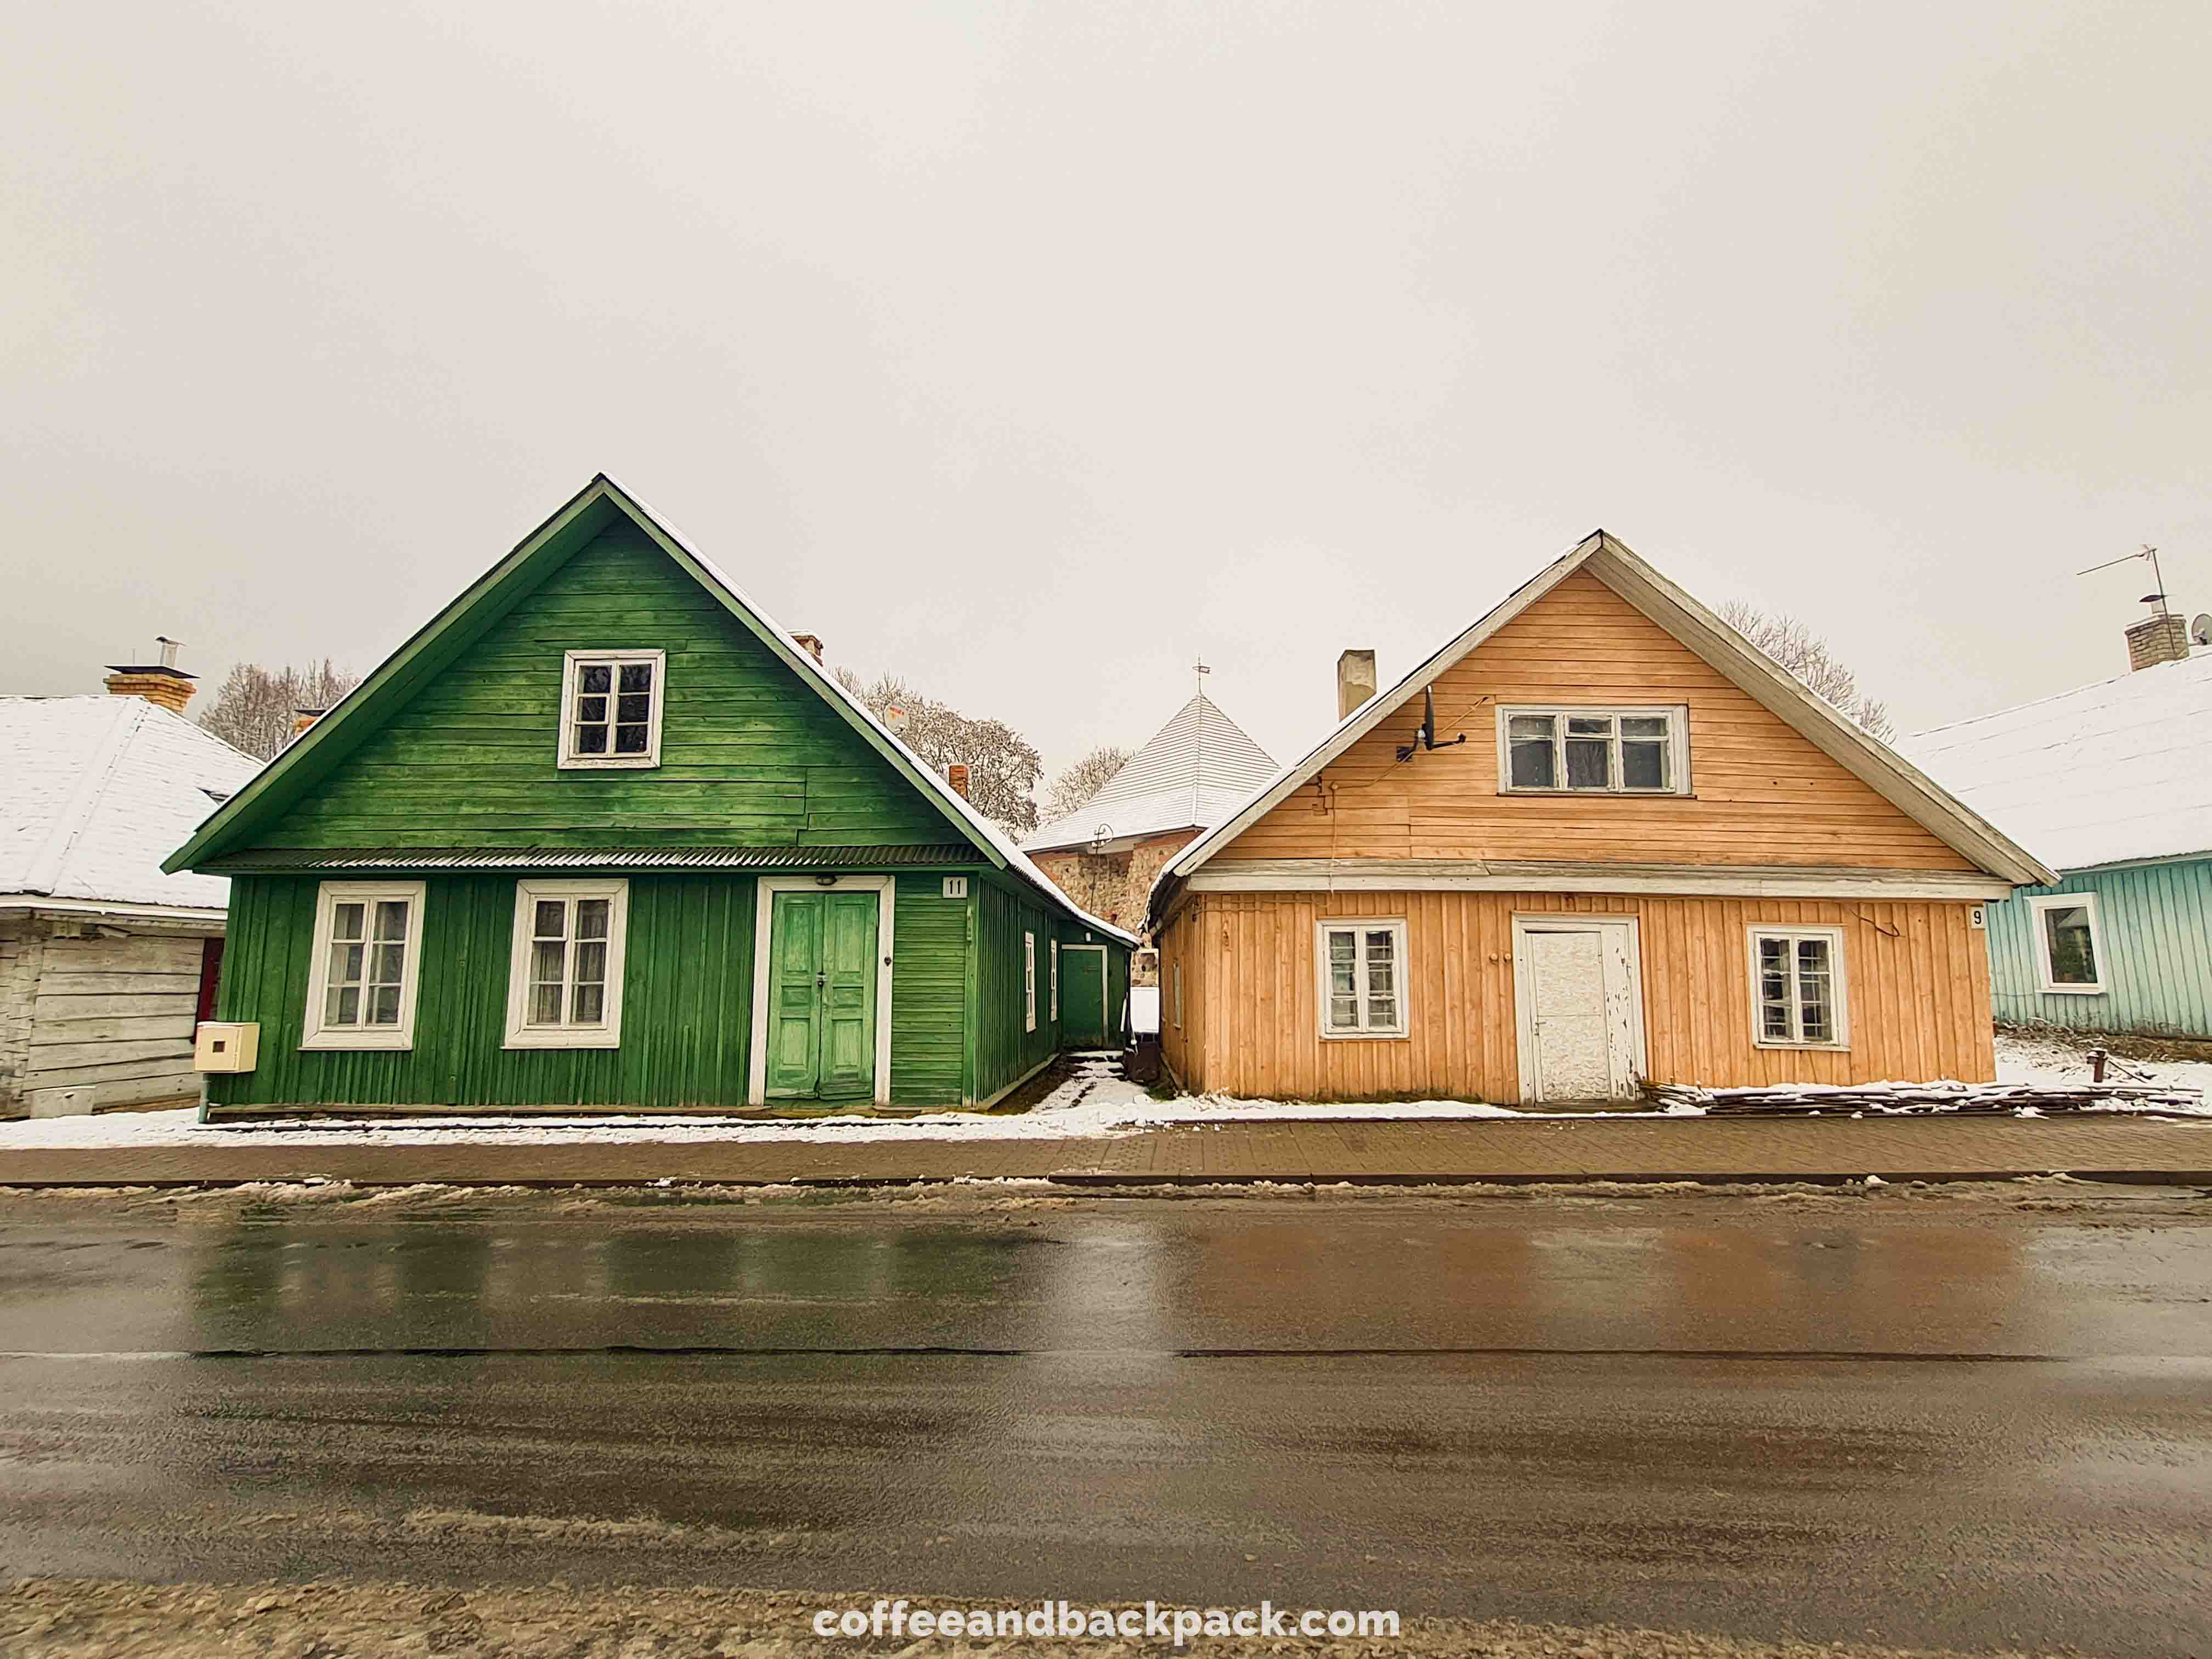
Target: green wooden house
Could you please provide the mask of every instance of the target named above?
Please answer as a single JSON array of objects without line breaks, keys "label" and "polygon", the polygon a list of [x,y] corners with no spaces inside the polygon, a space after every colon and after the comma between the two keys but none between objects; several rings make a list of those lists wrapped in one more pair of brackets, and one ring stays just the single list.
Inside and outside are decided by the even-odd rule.
[{"label": "green wooden house", "polygon": [[165,866],[230,876],[229,939],[216,1019],[254,1025],[224,1047],[252,1069],[210,1074],[210,1119],[367,1109],[706,1111],[799,1115],[988,1106],[1066,1048],[1119,1042],[1132,937],[1078,908],[994,826],[838,685],[811,653],[635,498],[602,475],[489,570],[208,819]]}]

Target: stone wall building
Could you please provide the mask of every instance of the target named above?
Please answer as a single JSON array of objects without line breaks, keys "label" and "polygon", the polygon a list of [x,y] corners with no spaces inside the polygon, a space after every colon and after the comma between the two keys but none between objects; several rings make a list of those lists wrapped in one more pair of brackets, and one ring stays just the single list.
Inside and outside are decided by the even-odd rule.
[{"label": "stone wall building", "polygon": [[[1133,933],[1141,930],[1152,887],[1161,869],[1201,832],[1237,807],[1278,770],[1273,758],[1201,692],[1191,698],[1090,802],[1026,837],[1023,848],[1077,904]],[[1133,961],[1133,985],[1157,985],[1157,953],[1148,938]]]}]

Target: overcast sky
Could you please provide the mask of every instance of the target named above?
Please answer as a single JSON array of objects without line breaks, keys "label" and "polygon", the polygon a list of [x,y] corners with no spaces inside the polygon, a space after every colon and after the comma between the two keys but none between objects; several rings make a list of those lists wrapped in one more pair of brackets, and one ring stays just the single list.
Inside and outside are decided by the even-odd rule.
[{"label": "overcast sky", "polygon": [[167,632],[210,684],[233,662],[329,656],[365,671],[602,468],[665,513],[789,626],[824,635],[832,659],[1016,724],[1057,768],[1096,743],[1141,744],[1187,695],[1201,652],[1214,696],[1281,761],[1330,723],[1338,649],[1377,647],[1386,684],[1534,568],[1601,524],[1710,603],[1737,595],[1814,621],[1911,730],[2118,672],[2148,572],[2076,570],[2156,542],[2178,605],[2212,610],[2212,6],[2174,4],[1319,5],[12,5],[0,21],[0,553],[7,577],[0,691],[83,691]]}]

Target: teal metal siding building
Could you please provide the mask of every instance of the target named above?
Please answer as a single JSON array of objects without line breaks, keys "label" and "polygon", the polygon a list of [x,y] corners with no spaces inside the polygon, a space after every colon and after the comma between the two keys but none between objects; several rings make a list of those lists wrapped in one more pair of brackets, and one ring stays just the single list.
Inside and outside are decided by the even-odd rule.
[{"label": "teal metal siding building", "polygon": [[2160,630],[2160,650],[2181,653],[2117,678],[1922,734],[1901,745],[1909,758],[2062,874],[2053,886],[2025,888],[1986,908],[1995,1017],[2003,1024],[2044,1024],[2085,1031],[2212,1038],[2212,651],[2192,653],[2177,630]]},{"label": "teal metal siding building", "polygon": [[[601,477],[518,546],[216,811],[163,866],[230,876],[230,942],[215,1017],[241,1027],[234,1070],[210,1069],[210,1119],[349,1111],[680,1110],[811,1115],[988,1106],[1067,1048],[1091,1048],[1126,993],[1132,937],[1078,908],[989,821],[825,673],[814,656],[633,498]],[[1101,1007],[1063,999],[1062,967],[1079,953]]]}]

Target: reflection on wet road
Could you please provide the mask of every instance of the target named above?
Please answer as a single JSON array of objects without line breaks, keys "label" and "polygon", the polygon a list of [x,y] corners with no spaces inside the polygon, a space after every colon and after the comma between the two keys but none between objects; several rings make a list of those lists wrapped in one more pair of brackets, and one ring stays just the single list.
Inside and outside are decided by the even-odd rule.
[{"label": "reflection on wet road", "polygon": [[1000,1596],[1281,1601],[1958,1645],[2071,1644],[2100,1651],[2202,1652],[2212,1632],[2212,1206],[2173,1196],[2100,1199],[2039,1211],[1954,1200],[1178,1203],[1097,1199],[1041,1208],[635,1205],[548,1200],[0,1203],[0,1563],[10,1571],[189,1577],[319,1574],[775,1584]]}]

